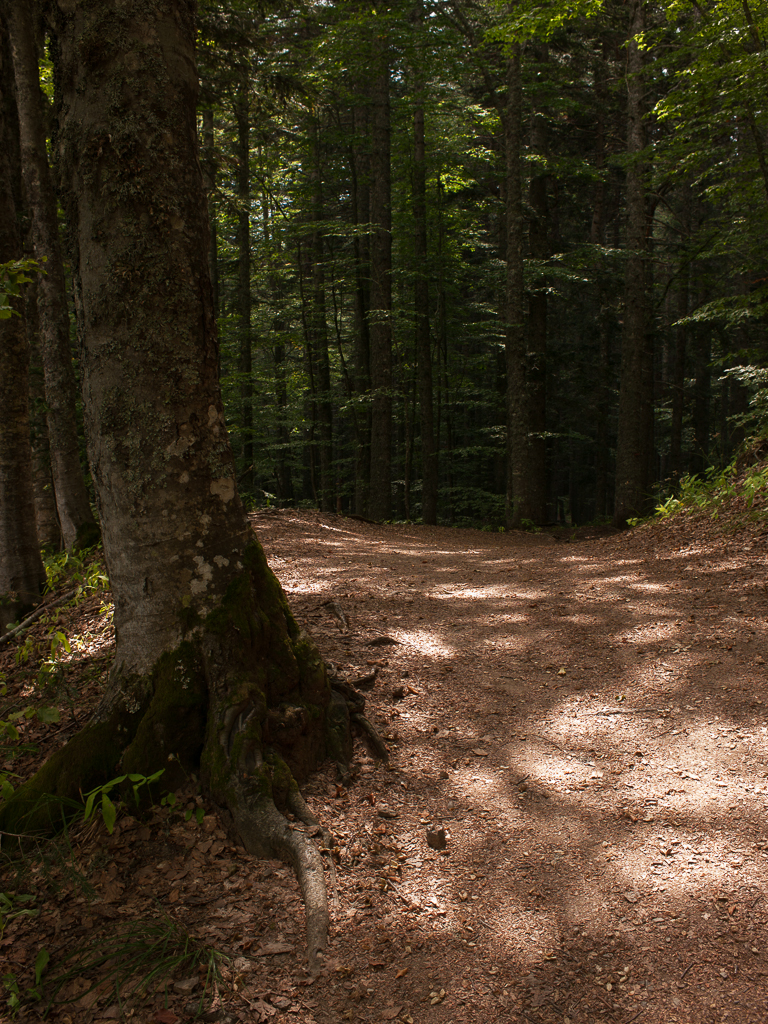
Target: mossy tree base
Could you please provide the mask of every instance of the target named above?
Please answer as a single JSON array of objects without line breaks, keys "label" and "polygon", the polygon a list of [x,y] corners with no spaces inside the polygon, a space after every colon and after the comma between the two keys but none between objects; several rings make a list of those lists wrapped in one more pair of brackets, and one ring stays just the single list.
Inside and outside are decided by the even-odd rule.
[{"label": "mossy tree base", "polygon": [[[300,832],[293,829],[278,809],[300,799],[298,786],[327,754],[327,709],[332,698],[325,667],[315,645],[299,629],[256,541],[247,549],[242,570],[233,579],[223,600],[205,618],[187,617],[184,640],[173,650],[162,654],[147,677],[115,675],[94,720],[49,759],[37,774],[0,807],[0,828],[12,834],[51,832],[82,802],[82,794],[126,772],[148,776],[164,768],[155,797],[163,790],[178,788],[188,773],[200,773],[205,792],[219,809],[230,832],[252,854],[283,859],[294,867],[306,904],[309,960],[314,965],[327,939],[328,915],[322,860],[315,846]],[[332,745],[336,750],[339,740],[336,729]]]}]

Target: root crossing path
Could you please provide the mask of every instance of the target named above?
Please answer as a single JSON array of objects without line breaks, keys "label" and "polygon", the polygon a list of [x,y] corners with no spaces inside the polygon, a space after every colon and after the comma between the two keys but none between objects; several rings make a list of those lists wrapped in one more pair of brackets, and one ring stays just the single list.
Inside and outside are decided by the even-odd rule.
[{"label": "root crossing path", "polygon": [[[254,515],[254,525],[294,610],[342,676],[354,678],[379,668],[367,699],[368,714],[390,749],[386,765],[358,738],[351,782],[339,784],[330,768],[305,790],[311,809],[336,838],[337,883],[326,969],[314,983],[307,1019],[323,1024],[344,1020],[573,1022],[765,1022],[768,969],[768,727],[767,546],[758,536],[728,541],[674,525],[604,538],[556,543],[551,537],[372,524],[319,514],[284,511]],[[286,977],[297,970],[298,952],[285,961]]]}]

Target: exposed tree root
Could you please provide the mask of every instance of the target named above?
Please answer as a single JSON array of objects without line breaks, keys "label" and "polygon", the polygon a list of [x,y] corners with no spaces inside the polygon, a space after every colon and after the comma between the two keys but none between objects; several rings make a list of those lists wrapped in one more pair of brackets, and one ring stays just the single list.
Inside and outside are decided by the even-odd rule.
[{"label": "exposed tree root", "polygon": [[352,721],[361,727],[368,737],[378,757],[386,763],[389,759],[389,751],[375,728],[367,718],[360,713],[352,713],[351,716]]},{"label": "exposed tree root", "polygon": [[311,971],[316,973],[323,967],[319,955],[326,949],[329,926],[329,916],[322,858],[316,847],[303,832],[293,829],[285,817],[279,812],[271,799],[264,799],[258,806],[245,812],[236,810],[233,815],[234,825],[248,852],[261,856],[277,856],[291,865],[299,882],[306,911],[306,928],[309,966]]},{"label": "exposed tree root", "polygon": [[332,886],[332,899],[334,912],[338,913],[339,907],[336,872],[333,854],[334,839],[331,832],[323,826],[313,814],[299,790],[295,789],[290,792],[287,804],[288,809],[295,817],[306,825],[320,831],[323,842],[320,853],[327,853],[328,857],[329,870]]}]

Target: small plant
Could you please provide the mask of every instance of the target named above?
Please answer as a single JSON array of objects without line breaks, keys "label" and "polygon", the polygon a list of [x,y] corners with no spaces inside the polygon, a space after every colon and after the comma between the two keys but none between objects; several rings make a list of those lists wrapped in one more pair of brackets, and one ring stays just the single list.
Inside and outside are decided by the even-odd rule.
[{"label": "small plant", "polygon": [[133,981],[131,992],[145,992],[176,973],[204,975],[204,989],[198,1006],[201,1012],[205,997],[222,982],[221,966],[227,959],[220,952],[194,939],[184,927],[166,915],[154,920],[139,920],[112,936],[102,936],[65,957],[50,980],[53,989],[49,1004],[68,1002],[56,998],[66,984],[76,978],[107,967],[106,973],[100,973],[86,993],[79,992],[75,998],[79,999],[108,982],[113,985],[119,999],[125,983]]},{"label": "small plant", "polygon": [[520,521],[520,526],[524,531],[534,533],[534,534],[542,532],[542,528],[536,525],[533,520],[526,518],[522,518]]},{"label": "small plant", "polygon": [[42,997],[42,976],[49,961],[49,955],[46,949],[42,947],[36,958],[34,968],[35,984],[21,993],[16,975],[10,972],[3,975],[2,981],[8,995],[6,1003],[12,1015],[16,1017],[24,1002],[39,1002]]},{"label": "small plant", "polygon": [[134,799],[137,806],[140,802],[140,791],[143,787],[153,785],[162,775],[165,769],[161,769],[149,777],[136,773],[125,774],[115,778],[85,794],[85,805],[83,815],[84,821],[88,822],[96,810],[96,802],[100,799],[99,807],[109,834],[113,833],[118,811],[118,807],[109,795],[113,789],[120,786],[127,781],[131,782]]},{"label": "small plant", "polygon": [[33,917],[39,915],[39,910],[31,906],[36,897],[30,894],[16,894],[4,892],[0,892],[0,939],[2,936],[5,928],[10,921],[16,918],[24,916]]}]

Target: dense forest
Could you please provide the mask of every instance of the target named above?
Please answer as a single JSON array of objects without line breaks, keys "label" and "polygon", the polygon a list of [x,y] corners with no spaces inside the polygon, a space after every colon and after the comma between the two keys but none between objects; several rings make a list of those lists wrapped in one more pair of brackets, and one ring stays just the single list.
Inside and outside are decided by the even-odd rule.
[{"label": "dense forest", "polygon": [[[628,520],[645,513],[690,475],[728,464],[751,425],[750,402],[765,382],[763,241],[767,208],[765,6],[744,3],[481,2],[205,3],[198,10],[198,141],[210,215],[210,264],[220,345],[220,376],[241,495],[250,503],[303,504],[373,518],[501,527]],[[15,69],[22,128],[16,197],[28,253],[47,254],[49,271],[26,297],[33,341],[32,403],[39,533],[48,544],[60,531],[67,546],[90,515],[76,464],[75,381],[67,347],[77,332],[76,272],[67,245],[66,197],[59,186],[59,217],[65,240],[62,264],[53,190],[60,177],[54,30],[42,15],[31,29],[41,91]]]},{"label": "dense forest", "polygon": [[234,5],[204,5],[199,26],[202,87],[199,129],[213,225],[211,265],[215,278],[224,390],[242,492],[260,502],[301,503],[368,516],[491,526],[599,521],[642,515],[684,476],[728,463],[744,435],[749,400],[765,358],[763,245],[767,195],[765,5],[716,4],[409,2],[378,5],[354,2],[270,6],[256,17]]}]

